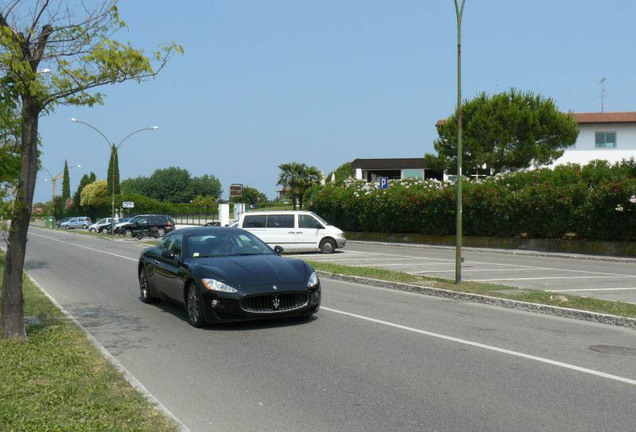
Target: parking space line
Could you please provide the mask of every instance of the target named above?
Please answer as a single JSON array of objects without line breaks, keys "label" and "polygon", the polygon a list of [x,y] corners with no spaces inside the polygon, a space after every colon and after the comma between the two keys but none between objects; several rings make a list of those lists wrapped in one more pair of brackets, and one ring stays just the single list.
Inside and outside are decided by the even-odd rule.
[{"label": "parking space line", "polygon": [[[507,268],[503,269],[468,269],[470,268],[462,268],[462,272],[486,272],[490,271],[494,272],[503,271],[535,271],[535,269],[519,268],[521,269],[511,269]],[[441,273],[455,272],[455,269],[451,269],[449,270],[433,270],[418,272],[414,272],[411,274]]]},{"label": "parking space line", "polygon": [[[468,261],[472,264],[499,265],[506,267],[521,267],[536,270],[558,271],[579,273],[597,275],[605,275],[623,277],[636,278],[636,275],[623,274],[581,270],[552,267],[544,267],[525,265],[519,264],[497,263],[478,261],[473,261]],[[386,254],[374,252],[363,252],[366,254],[380,255],[384,257],[389,256],[408,258],[415,258],[411,255],[407,256],[394,254]],[[447,259],[426,257],[426,259],[444,261],[450,261]]]},{"label": "parking space line", "polygon": [[602,279],[621,278],[625,277],[636,278],[636,276],[626,275],[617,275],[613,276],[601,275],[596,276],[548,276],[544,277],[522,278],[512,278],[480,279],[473,279],[470,281],[477,282],[507,281],[532,280],[547,280],[570,279]]}]

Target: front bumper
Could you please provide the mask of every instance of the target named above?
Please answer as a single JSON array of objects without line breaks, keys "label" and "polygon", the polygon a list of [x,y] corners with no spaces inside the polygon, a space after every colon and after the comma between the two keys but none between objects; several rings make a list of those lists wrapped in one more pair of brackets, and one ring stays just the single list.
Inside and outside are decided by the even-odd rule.
[{"label": "front bumper", "polygon": [[346,243],[346,238],[342,237],[338,237],[336,238],[337,248],[344,248]]},{"label": "front bumper", "polygon": [[[308,316],[318,311],[321,301],[321,289],[319,284],[312,288],[298,289],[287,289],[276,292],[270,290],[245,294],[240,291],[234,294],[213,292],[206,290],[203,294],[203,302],[205,317],[208,322],[231,322],[285,318],[304,316]],[[280,299],[285,296],[302,294],[307,293],[307,302],[298,307],[290,310],[276,310],[273,306],[267,310],[256,312],[245,308],[245,299],[259,297],[263,297],[265,302],[274,299],[280,305],[285,303]]]}]

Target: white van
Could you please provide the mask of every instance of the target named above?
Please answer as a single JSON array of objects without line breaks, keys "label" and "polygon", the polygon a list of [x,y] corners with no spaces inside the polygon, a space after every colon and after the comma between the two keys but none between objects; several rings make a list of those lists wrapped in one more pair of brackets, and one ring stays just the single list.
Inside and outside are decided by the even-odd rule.
[{"label": "white van", "polygon": [[323,253],[332,253],[338,248],[344,248],[346,241],[343,231],[325,221],[314,213],[306,211],[270,211],[266,212],[242,213],[236,226],[252,233],[272,247],[280,245],[287,251],[310,251],[319,250]]}]

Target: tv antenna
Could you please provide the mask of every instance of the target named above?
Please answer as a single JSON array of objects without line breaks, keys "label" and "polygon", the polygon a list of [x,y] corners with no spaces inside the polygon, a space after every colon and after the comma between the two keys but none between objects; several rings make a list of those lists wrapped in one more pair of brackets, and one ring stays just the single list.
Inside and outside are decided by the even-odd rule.
[{"label": "tv antenna", "polygon": [[599,83],[601,86],[601,96],[600,94],[601,102],[601,111],[603,114],[604,110],[604,104],[606,91],[605,88],[605,83],[606,79],[604,76],[599,82]]}]

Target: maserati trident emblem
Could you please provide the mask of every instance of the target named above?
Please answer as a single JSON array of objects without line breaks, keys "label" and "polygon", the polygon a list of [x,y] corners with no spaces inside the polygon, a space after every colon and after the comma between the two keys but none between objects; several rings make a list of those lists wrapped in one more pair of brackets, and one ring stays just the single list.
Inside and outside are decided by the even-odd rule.
[{"label": "maserati trident emblem", "polygon": [[279,308],[280,304],[280,300],[279,298],[275,296],[272,304],[274,309],[277,310]]}]

